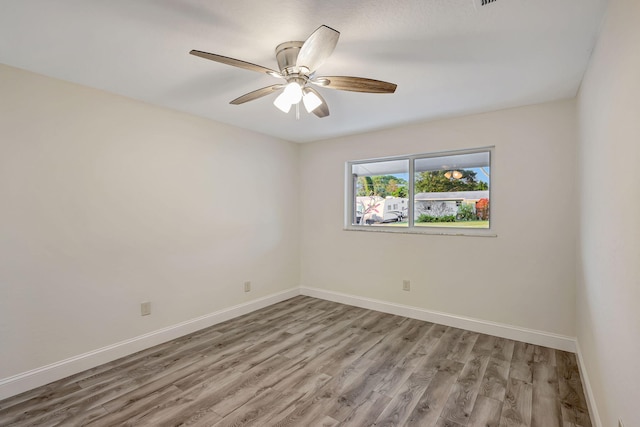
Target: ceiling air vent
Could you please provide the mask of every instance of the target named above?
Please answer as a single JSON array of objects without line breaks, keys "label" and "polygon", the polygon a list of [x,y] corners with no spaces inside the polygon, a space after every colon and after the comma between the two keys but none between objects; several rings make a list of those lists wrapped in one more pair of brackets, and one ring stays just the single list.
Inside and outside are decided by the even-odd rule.
[{"label": "ceiling air vent", "polygon": [[471,0],[471,1],[476,12],[478,12],[480,11],[482,6],[485,6],[496,2],[498,0]]}]

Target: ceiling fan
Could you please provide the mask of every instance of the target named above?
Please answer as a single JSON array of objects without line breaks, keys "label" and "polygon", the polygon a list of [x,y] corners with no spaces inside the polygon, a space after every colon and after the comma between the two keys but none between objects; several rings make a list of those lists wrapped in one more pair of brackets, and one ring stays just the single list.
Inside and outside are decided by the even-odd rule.
[{"label": "ceiling fan", "polygon": [[316,71],[332,53],[337,43],[340,33],[330,27],[322,25],[309,36],[306,41],[290,41],[279,44],[275,49],[279,72],[259,65],[220,55],[191,49],[190,54],[225,64],[267,74],[286,81],[253,91],[234,99],[229,103],[237,105],[277,92],[283,91],[274,101],[274,105],[287,114],[293,105],[299,106],[301,100],[307,111],[321,118],[329,115],[329,110],[326,102],[317,90],[312,85],[339,90],[372,93],[394,93],[397,85],[392,83],[360,77],[340,76],[316,76]]}]

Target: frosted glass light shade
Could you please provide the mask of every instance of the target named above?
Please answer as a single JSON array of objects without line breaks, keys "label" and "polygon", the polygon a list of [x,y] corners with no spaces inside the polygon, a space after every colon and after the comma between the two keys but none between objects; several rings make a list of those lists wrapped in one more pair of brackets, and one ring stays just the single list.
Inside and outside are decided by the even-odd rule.
[{"label": "frosted glass light shade", "polygon": [[274,101],[273,104],[280,110],[285,113],[287,113],[290,111],[292,104],[288,99],[285,93],[284,92],[278,96]]},{"label": "frosted glass light shade", "polygon": [[313,111],[322,104],[322,100],[313,92],[309,91],[306,91],[303,96],[303,101],[305,108],[308,113],[310,113]]},{"label": "frosted glass light shade", "polygon": [[297,82],[290,82],[285,88],[282,95],[285,95],[291,104],[297,104],[302,98],[303,94],[302,89]]},{"label": "frosted glass light shade", "polygon": [[295,82],[290,82],[285,88],[282,94],[279,95],[274,102],[274,105],[283,112],[288,113],[292,105],[299,103],[303,96],[302,89],[299,84]]}]

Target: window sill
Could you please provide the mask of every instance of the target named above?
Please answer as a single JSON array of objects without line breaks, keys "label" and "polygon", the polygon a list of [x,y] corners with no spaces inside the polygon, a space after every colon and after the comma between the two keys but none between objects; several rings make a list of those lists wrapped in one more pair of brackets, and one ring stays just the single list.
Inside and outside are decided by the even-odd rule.
[{"label": "window sill", "polygon": [[498,236],[489,229],[475,230],[467,230],[459,228],[453,228],[449,229],[441,228],[439,229],[414,227],[414,228],[382,226],[346,226],[342,229],[346,231],[384,233],[409,234],[420,235],[453,236],[478,237],[486,237],[497,238]]}]

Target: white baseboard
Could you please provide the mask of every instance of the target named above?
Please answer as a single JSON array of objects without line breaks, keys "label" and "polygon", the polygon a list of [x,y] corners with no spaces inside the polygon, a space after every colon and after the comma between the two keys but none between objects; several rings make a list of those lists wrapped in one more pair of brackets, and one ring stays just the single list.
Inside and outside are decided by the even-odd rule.
[{"label": "white baseboard", "polygon": [[588,408],[592,425],[595,427],[603,427],[597,408],[596,402],[594,397],[586,367],[582,354],[581,348],[578,340],[576,338],[576,355],[584,392],[586,396]]},{"label": "white baseboard", "polygon": [[304,295],[368,309],[454,327],[538,345],[570,352],[576,352],[575,338],[567,336],[488,321],[433,311],[425,309],[356,296],[314,288],[301,287],[299,292]]},{"label": "white baseboard", "polygon": [[221,310],[193,319],[120,342],[76,356],[0,380],[0,400],[16,395],[29,390],[83,371],[134,353],[197,331],[291,298],[300,294],[299,288],[294,288]]}]

